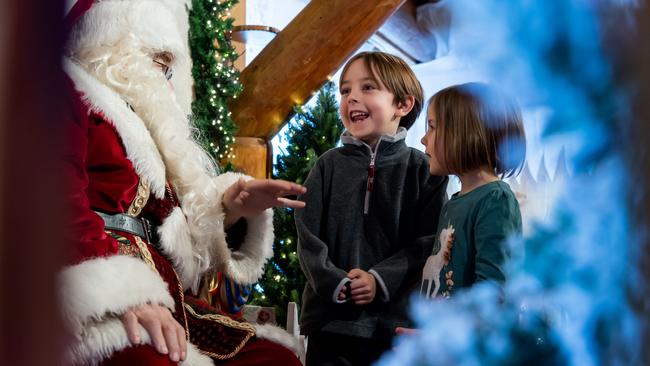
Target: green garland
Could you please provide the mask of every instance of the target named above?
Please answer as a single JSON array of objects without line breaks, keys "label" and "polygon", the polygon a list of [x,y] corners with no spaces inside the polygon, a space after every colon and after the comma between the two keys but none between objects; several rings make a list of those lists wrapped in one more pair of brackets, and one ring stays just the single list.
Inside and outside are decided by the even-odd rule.
[{"label": "green garland", "polygon": [[217,161],[229,166],[229,162],[234,156],[232,146],[237,128],[231,117],[231,113],[228,108],[228,101],[240,94],[243,88],[239,81],[239,72],[232,66],[238,55],[231,44],[229,37],[234,21],[229,11],[239,0],[193,0],[189,18],[189,40],[193,64],[192,71],[195,99],[192,105],[192,115],[193,123],[198,131],[197,138],[202,145],[213,157]]},{"label": "green garland", "polygon": [[[287,150],[278,154],[273,177],[303,184],[319,156],[336,145],[343,130],[343,125],[340,121],[333,83],[329,82],[318,93],[315,106],[306,110],[302,107],[295,108],[296,115],[291,120],[285,136],[288,143]],[[288,302],[301,303],[301,296],[305,283],[305,277],[300,267],[297,255],[297,241],[293,210],[279,208],[274,211],[274,228],[275,232],[274,255],[266,266],[264,275],[253,292],[251,303],[275,307],[277,322],[281,325],[286,322],[286,311]]]}]

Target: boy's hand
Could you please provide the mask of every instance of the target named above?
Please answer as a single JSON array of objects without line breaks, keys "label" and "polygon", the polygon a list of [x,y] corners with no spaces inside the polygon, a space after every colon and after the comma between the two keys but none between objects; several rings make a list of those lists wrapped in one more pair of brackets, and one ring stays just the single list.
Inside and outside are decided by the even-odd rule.
[{"label": "boy's hand", "polygon": [[348,277],[353,281],[350,283],[352,299],[357,305],[363,305],[371,303],[374,299],[376,294],[376,282],[373,275],[360,269],[354,268],[348,273]]},{"label": "boy's hand", "polygon": [[339,301],[343,301],[347,299],[346,293],[348,290],[348,286],[346,285],[344,286],[343,286],[338,295],[337,298]]}]

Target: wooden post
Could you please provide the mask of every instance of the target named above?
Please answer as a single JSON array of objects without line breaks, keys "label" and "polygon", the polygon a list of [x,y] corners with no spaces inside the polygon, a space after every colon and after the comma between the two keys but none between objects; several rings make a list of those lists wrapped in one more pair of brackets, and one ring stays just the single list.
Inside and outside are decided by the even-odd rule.
[{"label": "wooden post", "polygon": [[236,137],[233,146],[233,152],[235,156],[231,161],[234,166],[239,170],[255,178],[263,179],[270,177],[271,169],[269,166],[270,162],[270,149],[267,143],[264,139],[252,137]]},{"label": "wooden post", "polygon": [[[344,63],[347,58],[363,44],[405,0],[352,1],[348,0],[312,0],[268,45],[241,74],[241,81],[244,87],[243,93],[231,103],[232,117],[239,126],[238,137],[259,138],[267,141],[277,133],[291,114],[294,105],[304,103],[316,91],[320,88],[326,79]],[[236,167],[248,173],[261,171],[268,165],[267,161],[250,158],[243,161],[242,153],[246,153],[246,148],[239,149],[236,143],[235,147],[237,157],[234,163]]]}]

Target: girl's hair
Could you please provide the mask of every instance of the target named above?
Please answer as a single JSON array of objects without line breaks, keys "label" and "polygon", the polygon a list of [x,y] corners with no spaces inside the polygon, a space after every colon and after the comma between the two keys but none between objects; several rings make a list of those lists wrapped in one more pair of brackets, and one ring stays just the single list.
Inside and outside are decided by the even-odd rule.
[{"label": "girl's hair", "polygon": [[433,108],[436,128],[436,143],[440,143],[444,156],[445,169],[454,174],[461,174],[487,165],[497,176],[504,178],[519,174],[523,166],[526,152],[526,139],[520,109],[514,100],[485,83],[474,82],[448,87],[438,92],[430,100],[428,108]]},{"label": "girl's hair", "polygon": [[374,51],[376,52],[362,52],[351,57],[343,68],[340,77],[339,84],[341,83],[345,74],[353,62],[359,59],[362,59],[366,67],[370,72],[373,78],[378,79],[394,96],[393,103],[404,103],[409,95],[414,96],[414,104],[412,110],[400,120],[400,126],[409,129],[413,124],[421,112],[424,100],[422,86],[409,66],[399,57],[382,52]]}]

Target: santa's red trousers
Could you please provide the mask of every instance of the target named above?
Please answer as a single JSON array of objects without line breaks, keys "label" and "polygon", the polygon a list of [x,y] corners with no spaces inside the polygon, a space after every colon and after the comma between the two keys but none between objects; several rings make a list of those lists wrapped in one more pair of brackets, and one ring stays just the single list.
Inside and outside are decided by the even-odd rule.
[{"label": "santa's red trousers", "polygon": [[[232,359],[221,361],[214,361],[216,365],[239,366],[301,366],[300,362],[292,351],[282,346],[266,340],[257,339],[248,342]],[[179,363],[172,362],[167,355],[163,355],[157,352],[154,347],[147,345],[132,347],[116,353],[109,359],[99,364],[102,366],[129,366],[133,365],[146,366],[175,366]]]}]

